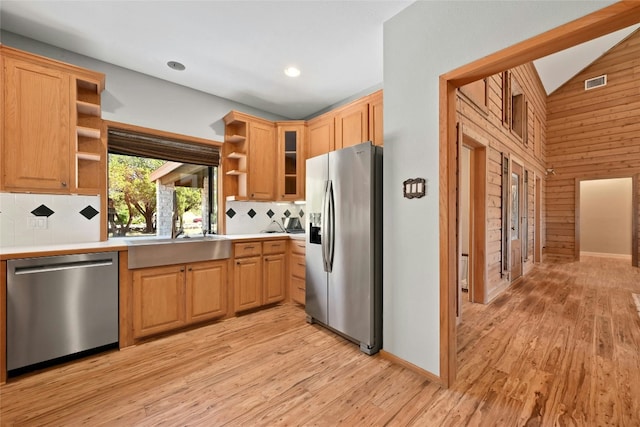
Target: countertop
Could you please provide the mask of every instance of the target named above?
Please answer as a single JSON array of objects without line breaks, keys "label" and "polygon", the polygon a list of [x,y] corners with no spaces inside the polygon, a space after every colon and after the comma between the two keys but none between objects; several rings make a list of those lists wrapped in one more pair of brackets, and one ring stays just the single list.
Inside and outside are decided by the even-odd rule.
[{"label": "countertop", "polygon": [[[0,260],[30,257],[73,254],[74,253],[102,252],[109,251],[126,251],[128,246],[126,241],[132,238],[113,238],[106,241],[69,244],[27,246],[12,246],[4,247],[0,246]],[[284,233],[260,233],[258,234],[250,234],[218,235],[233,241],[241,241],[261,239],[276,239],[289,238],[299,240],[305,240],[305,233],[296,234]]]}]

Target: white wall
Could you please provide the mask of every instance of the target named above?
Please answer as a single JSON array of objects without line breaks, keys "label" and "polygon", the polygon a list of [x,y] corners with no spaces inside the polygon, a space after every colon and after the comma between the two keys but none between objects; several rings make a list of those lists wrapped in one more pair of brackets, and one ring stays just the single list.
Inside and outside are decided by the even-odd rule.
[{"label": "white wall", "polygon": [[219,141],[224,140],[224,124],[222,119],[230,110],[234,109],[271,120],[281,120],[283,117],[260,110],[223,98],[211,95],[179,85],[52,46],[5,31],[1,33],[1,44],[104,73],[106,77],[106,88],[102,95],[102,118],[104,119]]},{"label": "white wall", "polygon": [[[383,346],[386,351],[436,375],[440,374],[439,295],[439,239],[448,237],[439,235],[438,175],[439,167],[438,98],[439,78],[441,74],[601,8],[614,2],[568,1],[541,2],[535,1],[417,1],[384,24],[384,130],[385,134],[384,181],[385,208],[384,213],[384,269]],[[423,176],[428,182],[428,195],[420,199],[403,199],[402,194],[402,180]]]},{"label": "white wall", "polygon": [[580,181],[580,252],[586,252],[625,255],[631,256],[632,240],[632,178],[621,178],[619,179],[608,179]]}]

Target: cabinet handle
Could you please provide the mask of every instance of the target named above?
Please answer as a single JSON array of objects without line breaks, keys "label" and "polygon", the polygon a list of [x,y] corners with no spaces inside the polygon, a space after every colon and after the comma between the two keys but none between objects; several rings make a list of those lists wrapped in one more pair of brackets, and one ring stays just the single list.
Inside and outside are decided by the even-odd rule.
[{"label": "cabinet handle", "polygon": [[243,249],[247,250],[254,249],[254,246],[247,246]]},{"label": "cabinet handle", "polygon": [[186,269],[182,268],[181,267],[180,272],[184,272],[185,270]]},{"label": "cabinet handle", "polygon": [[298,263],[299,266],[305,267],[305,264],[303,263]]},{"label": "cabinet handle", "polygon": [[192,270],[191,266],[189,269],[188,267],[188,271],[192,271]]},{"label": "cabinet handle", "polygon": [[62,187],[67,187],[67,183],[64,181],[61,182]]}]

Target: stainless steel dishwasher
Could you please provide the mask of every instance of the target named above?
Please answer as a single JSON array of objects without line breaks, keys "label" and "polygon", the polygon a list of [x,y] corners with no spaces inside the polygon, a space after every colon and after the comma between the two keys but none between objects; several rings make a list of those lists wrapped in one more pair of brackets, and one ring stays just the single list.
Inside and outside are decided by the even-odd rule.
[{"label": "stainless steel dishwasher", "polygon": [[7,346],[7,370],[11,371],[118,342],[118,261],[117,252],[96,253],[7,260]]}]

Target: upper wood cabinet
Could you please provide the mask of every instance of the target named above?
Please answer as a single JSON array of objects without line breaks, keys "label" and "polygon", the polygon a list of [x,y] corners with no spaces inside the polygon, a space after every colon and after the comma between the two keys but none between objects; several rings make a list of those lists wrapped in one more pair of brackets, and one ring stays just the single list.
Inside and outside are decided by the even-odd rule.
[{"label": "upper wood cabinet", "polygon": [[225,143],[223,147],[222,167],[224,171],[223,187],[225,197],[230,200],[247,200],[270,201],[275,200],[276,152],[276,128],[275,123],[235,111],[231,111],[224,119],[225,123]]},{"label": "upper wood cabinet", "polygon": [[307,121],[307,151],[306,158],[311,158],[335,150],[335,142],[334,119],[333,114],[326,114]]},{"label": "upper wood cabinet", "polygon": [[305,123],[302,121],[298,122],[277,122],[278,142],[278,148],[277,153],[278,157],[277,182],[277,200],[292,201],[304,199],[305,183],[305,156],[304,152],[305,140]]},{"label": "upper wood cabinet", "polygon": [[2,139],[0,145],[2,172],[0,179],[0,189],[10,191],[57,193],[103,194],[106,190],[106,146],[103,141],[100,101],[100,94],[104,87],[104,75],[95,72],[34,55],[4,46],[0,46],[0,58],[2,62],[4,93],[2,123]]},{"label": "upper wood cabinet", "polygon": [[369,126],[369,139],[375,144],[373,145],[383,146],[383,94],[382,89],[368,96],[368,108],[369,112],[368,116]]},{"label": "upper wood cabinet", "polygon": [[365,141],[371,141],[376,145],[383,146],[383,91],[380,90],[312,119],[307,122],[307,159],[335,150],[358,144]]},{"label": "upper wood cabinet", "polygon": [[369,112],[369,107],[367,102],[357,102],[340,109],[335,116],[335,145],[336,149],[346,148],[369,140],[369,122],[368,118]]}]

